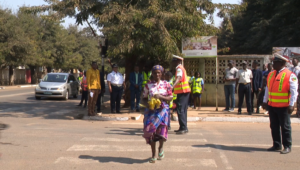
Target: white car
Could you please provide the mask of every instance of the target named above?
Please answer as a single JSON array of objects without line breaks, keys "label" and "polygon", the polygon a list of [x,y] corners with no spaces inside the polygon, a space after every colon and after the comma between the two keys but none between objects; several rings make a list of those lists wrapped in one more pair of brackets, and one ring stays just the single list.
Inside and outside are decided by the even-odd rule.
[{"label": "white car", "polygon": [[44,78],[40,80],[40,82],[36,88],[35,91],[35,97],[38,101],[39,100],[43,97],[52,98],[62,98],[66,100],[68,100],[70,95],[71,96],[72,96],[77,99],[77,95],[79,90],[79,83],[76,78],[72,74],[66,73],[48,73]]}]

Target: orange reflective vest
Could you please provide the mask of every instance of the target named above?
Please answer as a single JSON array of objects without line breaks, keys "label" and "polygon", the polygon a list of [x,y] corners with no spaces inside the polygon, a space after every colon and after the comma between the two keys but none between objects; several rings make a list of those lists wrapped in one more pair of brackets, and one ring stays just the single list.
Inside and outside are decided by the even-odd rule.
[{"label": "orange reflective vest", "polygon": [[292,72],[286,68],[282,71],[276,76],[276,70],[269,73],[267,80],[267,85],[269,93],[269,99],[268,105],[272,106],[273,107],[287,107],[289,106],[290,92],[290,84],[289,82]]},{"label": "orange reflective vest", "polygon": [[[187,76],[186,71],[182,65],[179,65],[178,68],[181,69],[181,70],[183,74],[182,73],[182,78],[180,82],[174,87],[174,94],[189,93],[190,93],[191,89],[190,91],[189,83],[187,79]],[[177,79],[177,68],[176,70],[176,74],[175,72],[176,78],[174,79]]]}]

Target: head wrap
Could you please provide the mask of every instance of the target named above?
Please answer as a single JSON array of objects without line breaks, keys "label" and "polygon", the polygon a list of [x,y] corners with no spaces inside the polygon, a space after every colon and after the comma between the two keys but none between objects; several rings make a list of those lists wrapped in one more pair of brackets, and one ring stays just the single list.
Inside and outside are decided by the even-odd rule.
[{"label": "head wrap", "polygon": [[154,67],[153,65],[152,72],[158,70],[160,70],[162,73],[164,70],[164,68],[160,65],[155,65]]}]

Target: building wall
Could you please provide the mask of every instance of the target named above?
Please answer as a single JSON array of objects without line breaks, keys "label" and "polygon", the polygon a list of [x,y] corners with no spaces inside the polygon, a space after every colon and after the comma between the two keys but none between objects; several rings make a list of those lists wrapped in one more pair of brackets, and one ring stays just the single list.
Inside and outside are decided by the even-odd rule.
[{"label": "building wall", "polygon": [[[202,95],[202,106],[216,106],[216,88],[217,90],[218,106],[225,107],[225,101],[223,76],[229,60],[234,60],[238,69],[242,69],[242,61],[246,60],[248,63],[248,68],[252,70],[252,62],[258,60],[260,69],[262,69],[264,64],[270,63],[271,55],[220,55],[217,62],[215,58],[187,58],[184,62],[184,66],[187,71],[187,73],[189,76],[191,71],[199,71],[204,79],[205,83],[204,91]],[[238,97],[236,93],[235,97],[236,101],[236,107],[238,103]],[[218,70],[216,73],[216,62],[218,63]],[[215,83],[218,82],[218,85]]]}]

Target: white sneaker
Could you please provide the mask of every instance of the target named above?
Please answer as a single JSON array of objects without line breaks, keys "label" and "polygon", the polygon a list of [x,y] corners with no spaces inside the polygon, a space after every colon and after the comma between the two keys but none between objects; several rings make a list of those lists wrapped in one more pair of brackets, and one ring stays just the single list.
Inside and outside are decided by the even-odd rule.
[{"label": "white sneaker", "polygon": [[267,110],[266,112],[264,112],[265,115],[269,113],[268,112]]},{"label": "white sneaker", "polygon": [[234,111],[233,107],[232,109],[229,109],[229,112],[234,112]]}]

